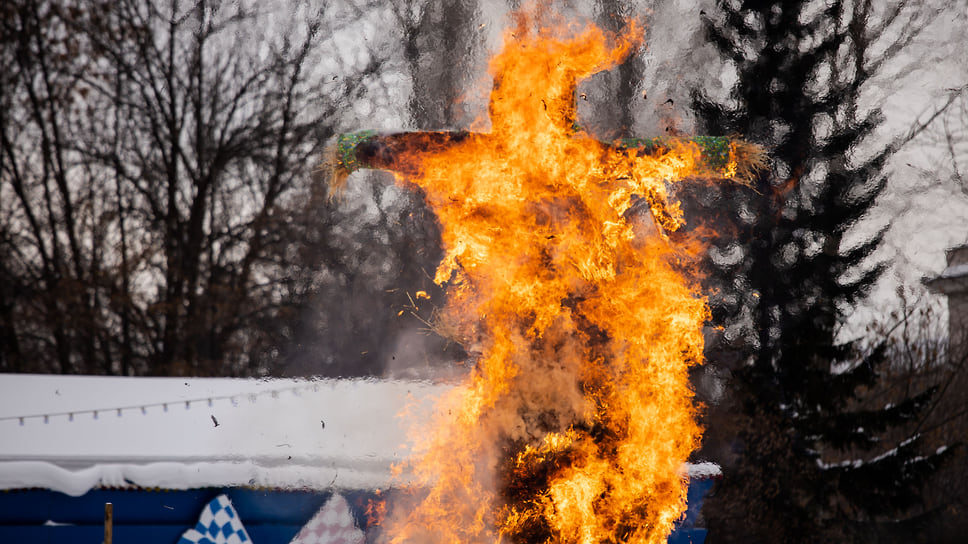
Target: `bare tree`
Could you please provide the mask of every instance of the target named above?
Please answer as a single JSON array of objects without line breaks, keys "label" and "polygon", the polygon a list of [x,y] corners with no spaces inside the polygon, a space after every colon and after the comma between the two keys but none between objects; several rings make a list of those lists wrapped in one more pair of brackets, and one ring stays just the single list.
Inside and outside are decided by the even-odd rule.
[{"label": "bare tree", "polygon": [[[433,214],[424,203],[422,194],[396,188],[387,172],[359,173],[334,209],[332,236],[316,243],[325,244],[333,258],[324,283],[320,284],[305,308],[299,330],[291,343],[304,346],[304,352],[293,358],[288,370],[299,374],[321,364],[339,375],[377,374],[410,375],[441,371],[440,366],[462,356],[461,348],[430,333],[433,310],[443,304],[443,290],[432,282],[432,272],[442,255],[439,228]],[[411,128],[465,128],[471,120],[460,99],[472,80],[481,75],[474,71],[483,40],[477,1],[455,2],[400,0],[387,6],[399,46],[393,69],[409,83],[410,95],[404,106]],[[352,130],[381,128],[379,120],[369,120],[370,125],[354,126]]]},{"label": "bare tree", "polygon": [[393,4],[393,12],[402,35],[404,56],[413,86],[409,107],[414,124],[418,127],[434,129],[451,128],[456,124],[466,124],[472,121],[461,109],[461,96],[475,75],[472,69],[480,53],[483,40],[480,22],[480,7],[476,0],[463,0],[456,2],[445,2],[438,0],[399,0]]},{"label": "bare tree", "polygon": [[[601,136],[608,139],[633,137],[637,135],[632,133],[636,118],[636,110],[642,103],[641,95],[643,86],[644,62],[637,52],[630,55],[614,70],[603,74],[606,99],[598,113],[598,122],[604,127],[598,131]],[[619,35],[631,24],[642,24],[634,18],[637,14],[635,3],[619,0],[599,0],[598,20],[602,28]]]},{"label": "bare tree", "polygon": [[271,342],[295,320],[296,310],[313,288],[314,273],[328,265],[324,256],[292,249],[324,225],[325,206],[314,215],[293,213],[306,202],[313,170],[346,102],[380,66],[379,57],[371,56],[365,65],[320,70],[337,19],[304,2],[268,12],[255,3],[144,1],[95,2],[79,9],[67,3],[21,0],[4,6],[4,47],[5,80],[0,221],[0,273],[9,281],[0,295],[0,330],[7,341],[3,348],[5,370],[179,374],[263,374],[271,372],[281,353]]},{"label": "bare tree", "polygon": [[68,31],[67,20],[81,13],[56,2],[5,2],[2,15],[2,54],[3,89],[0,119],[0,202],[0,237],[4,288],[0,292],[5,343],[2,361],[6,370],[89,371],[104,338],[84,328],[95,319],[98,292],[88,288],[101,266],[98,258],[101,247],[94,217],[96,201],[102,196],[94,184],[80,191],[71,183],[78,166],[77,156],[68,149],[72,141],[72,113],[78,111],[82,94],[76,73],[85,70],[83,44]]},{"label": "bare tree", "polygon": [[918,417],[907,425],[893,430],[883,439],[896,442],[910,436],[924,436],[926,441],[950,449],[951,459],[929,478],[919,483],[924,512],[917,527],[918,537],[929,542],[956,542],[962,539],[968,523],[960,513],[968,504],[964,496],[968,490],[968,452],[965,447],[965,437],[968,433],[968,350],[964,341],[965,331],[948,332],[939,305],[930,300],[916,298],[918,291],[914,289],[899,289],[898,308],[883,319],[876,320],[868,326],[867,335],[870,340],[887,338],[886,364],[880,382],[860,399],[863,408],[874,409],[886,405],[898,404],[916,392],[938,384],[938,392]]}]

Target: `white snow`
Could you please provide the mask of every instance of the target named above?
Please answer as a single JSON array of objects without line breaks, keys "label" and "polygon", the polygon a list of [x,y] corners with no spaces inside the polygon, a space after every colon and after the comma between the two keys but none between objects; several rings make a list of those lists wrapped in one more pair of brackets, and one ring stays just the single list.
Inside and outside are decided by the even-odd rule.
[{"label": "white snow", "polygon": [[188,489],[204,487],[222,487],[247,486],[292,489],[372,489],[386,485],[390,480],[388,470],[360,469],[330,466],[296,464],[285,466],[265,466],[252,462],[208,462],[186,463],[176,462],[97,464],[82,469],[72,470],[47,461],[0,461],[0,489],[46,488],[79,497],[94,487],[136,487],[171,489]]},{"label": "white snow", "polygon": [[[848,467],[859,468],[867,464],[873,464],[893,456],[897,455],[899,449],[918,439],[921,435],[918,433],[901,441],[897,447],[888,450],[868,460],[860,459],[850,459],[835,463],[825,463],[819,458],[815,461],[819,467],[825,470]],[[923,459],[923,456],[916,456],[905,462],[915,462]],[[937,453],[942,453],[947,447],[942,446]]]},{"label": "white snow", "polygon": [[687,468],[689,477],[695,479],[704,479],[720,477],[722,476],[722,472],[720,466],[714,462],[703,461],[702,462],[687,464]]},{"label": "white snow", "polygon": [[78,496],[93,487],[132,485],[178,489],[209,486],[253,485],[257,486],[362,489],[386,485],[390,480],[390,466],[408,457],[406,430],[411,418],[425,417],[434,399],[448,387],[421,382],[358,380],[328,380],[322,381],[95,377],[71,376],[3,375],[0,384],[0,489],[43,487]]},{"label": "white snow", "polygon": [[[321,489],[372,489],[406,482],[406,476],[391,479],[391,465],[402,463],[409,455],[407,430],[428,419],[437,398],[453,386],[424,382],[388,380],[254,380],[211,378],[137,378],[0,374],[0,489],[47,488],[77,497],[98,486],[177,489],[242,486]],[[707,478],[722,475],[715,463],[704,462],[683,467],[691,478]]]}]

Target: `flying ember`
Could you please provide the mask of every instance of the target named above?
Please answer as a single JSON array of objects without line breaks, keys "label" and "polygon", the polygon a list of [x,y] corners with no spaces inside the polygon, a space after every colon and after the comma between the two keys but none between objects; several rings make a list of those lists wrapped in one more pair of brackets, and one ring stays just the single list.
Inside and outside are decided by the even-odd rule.
[{"label": "flying ember", "polygon": [[[337,153],[335,183],[357,167],[392,169],[401,184],[419,187],[440,221],[445,255],[436,272],[436,282],[446,286],[447,300],[436,326],[477,354],[469,382],[441,401],[438,420],[413,433],[415,454],[410,467],[422,492],[418,504],[388,514],[383,528],[394,543],[663,542],[684,510],[686,486],[683,464],[700,441],[687,368],[701,362],[707,305],[681,267],[695,247],[671,242],[667,234],[683,225],[683,214],[666,185],[687,178],[739,178],[758,168],[763,158],[757,146],[726,138],[656,139],[601,143],[577,127],[575,90],[579,80],[616,65],[640,44],[642,32],[635,24],[622,36],[609,35],[596,27],[552,29],[522,13],[504,37],[504,49],[489,62],[494,81],[489,110],[490,131],[380,134],[369,132],[341,137]],[[646,220],[636,210],[649,209],[654,222]]]}]

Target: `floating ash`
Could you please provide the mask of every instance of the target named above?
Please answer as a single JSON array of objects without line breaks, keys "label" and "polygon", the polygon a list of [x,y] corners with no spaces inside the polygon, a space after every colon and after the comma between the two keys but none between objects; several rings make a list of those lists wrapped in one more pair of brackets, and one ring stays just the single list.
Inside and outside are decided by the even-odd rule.
[{"label": "floating ash", "polygon": [[[416,477],[415,505],[390,510],[382,524],[391,542],[423,543],[662,542],[685,510],[686,477],[682,466],[701,439],[688,379],[688,366],[701,363],[707,305],[684,271],[698,247],[666,235],[682,227],[683,215],[666,184],[680,180],[740,177],[761,168],[763,155],[757,146],[726,138],[660,139],[600,143],[576,126],[576,82],[617,64],[641,43],[641,29],[633,23],[626,34],[614,37],[595,27],[546,26],[526,13],[518,13],[515,27],[504,34],[504,49],[489,62],[494,81],[488,132],[359,133],[341,138],[330,162],[337,185],[356,167],[393,169],[399,184],[420,188],[440,221],[445,254],[434,279],[446,287],[447,299],[434,326],[479,355],[467,383],[441,400],[435,421],[412,432],[414,459],[406,469]],[[635,211],[645,201],[659,228],[644,228]]]}]

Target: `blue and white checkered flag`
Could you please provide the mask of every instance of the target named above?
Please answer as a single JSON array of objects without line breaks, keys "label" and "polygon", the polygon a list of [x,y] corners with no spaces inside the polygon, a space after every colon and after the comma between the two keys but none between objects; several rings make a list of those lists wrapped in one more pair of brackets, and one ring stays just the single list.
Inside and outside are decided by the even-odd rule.
[{"label": "blue and white checkered flag", "polygon": [[243,544],[251,542],[236,512],[227,496],[222,493],[205,506],[195,527],[186,531],[177,544]]}]

